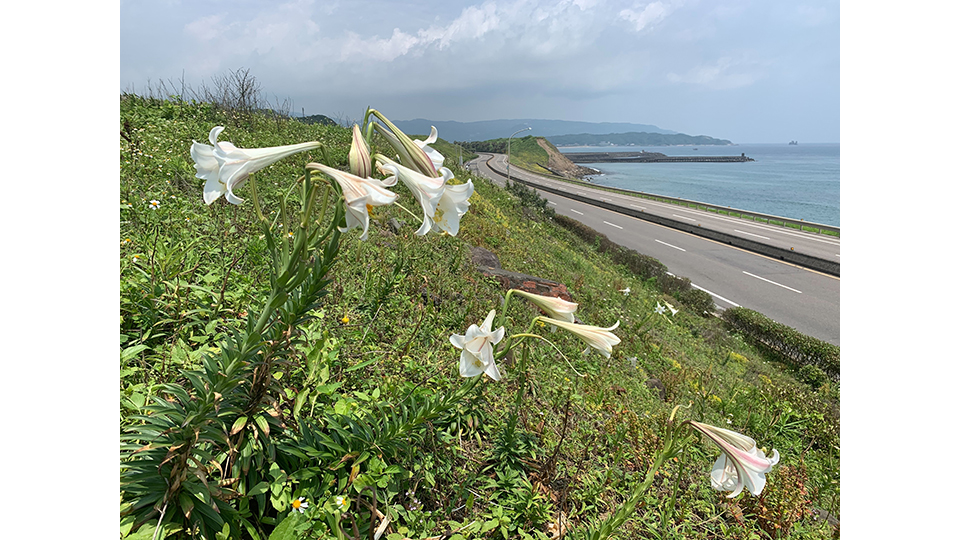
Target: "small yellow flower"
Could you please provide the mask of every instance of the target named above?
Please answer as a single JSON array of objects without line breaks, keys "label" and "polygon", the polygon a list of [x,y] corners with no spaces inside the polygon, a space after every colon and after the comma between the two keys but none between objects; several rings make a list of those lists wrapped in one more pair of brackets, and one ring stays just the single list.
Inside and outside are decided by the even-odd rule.
[{"label": "small yellow flower", "polygon": [[342,323],[345,324],[349,323],[350,321],[349,317],[345,315],[341,320]]}]

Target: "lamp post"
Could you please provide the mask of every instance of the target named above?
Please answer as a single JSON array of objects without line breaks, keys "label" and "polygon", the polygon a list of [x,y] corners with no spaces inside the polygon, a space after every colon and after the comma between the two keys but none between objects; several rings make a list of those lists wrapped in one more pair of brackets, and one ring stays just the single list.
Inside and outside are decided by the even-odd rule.
[{"label": "lamp post", "polygon": [[506,186],[509,187],[510,185],[510,146],[512,137],[517,134],[524,131],[531,130],[533,127],[527,127],[513,133],[508,139],[507,167],[507,179]]}]

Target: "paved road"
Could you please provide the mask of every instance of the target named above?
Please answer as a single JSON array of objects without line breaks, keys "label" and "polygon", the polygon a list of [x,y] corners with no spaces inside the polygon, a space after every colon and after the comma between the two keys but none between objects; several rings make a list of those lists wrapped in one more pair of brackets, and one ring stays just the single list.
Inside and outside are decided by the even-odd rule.
[{"label": "paved road", "polygon": [[[661,260],[675,275],[689,278],[695,286],[713,295],[716,304],[721,309],[738,305],[754,310],[804,333],[836,345],[840,345],[840,279],[834,277],[649,222],[600,208],[552,193],[540,191],[556,212],[578,220],[624,246]],[[480,158],[467,163],[473,170],[503,186],[503,177],[491,171],[490,164],[501,171],[504,157],[500,154],[481,154]],[[782,241],[790,235],[772,236],[777,227],[762,225],[763,230],[747,227],[760,225],[721,216],[709,226],[724,226]],[[808,238],[797,238],[797,249],[825,250],[839,259],[839,239],[827,244]],[[706,212],[668,205],[657,210],[697,219],[707,226],[707,217],[718,218]],[[544,182],[544,178],[511,166],[511,177],[520,176],[538,182]],[[653,201],[624,199],[626,203],[652,207]],[[788,230],[781,232],[814,237],[818,236]],[[612,199],[618,195],[606,192],[599,196]],[[578,188],[581,193],[590,193],[590,188]],[[575,189],[567,183],[566,188]]]}]

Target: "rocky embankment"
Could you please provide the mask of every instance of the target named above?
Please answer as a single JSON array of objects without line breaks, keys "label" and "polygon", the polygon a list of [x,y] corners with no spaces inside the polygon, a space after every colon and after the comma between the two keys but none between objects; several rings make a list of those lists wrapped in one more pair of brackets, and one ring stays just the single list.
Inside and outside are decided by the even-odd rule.
[{"label": "rocky embankment", "polygon": [[575,164],[565,156],[554,146],[548,141],[543,138],[536,138],[537,142],[547,153],[549,157],[548,163],[544,164],[540,163],[541,166],[556,174],[565,178],[575,178],[580,179],[588,175],[597,174],[597,170]]}]

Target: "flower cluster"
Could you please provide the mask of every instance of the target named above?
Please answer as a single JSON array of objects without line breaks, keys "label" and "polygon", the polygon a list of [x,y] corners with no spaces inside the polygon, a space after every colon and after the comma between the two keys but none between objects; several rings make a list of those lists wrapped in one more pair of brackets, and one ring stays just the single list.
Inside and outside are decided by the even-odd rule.
[{"label": "flower cluster", "polygon": [[[422,236],[431,231],[457,236],[461,218],[467,213],[474,187],[470,180],[463,184],[450,184],[455,177],[453,172],[443,166],[444,157],[429,145],[438,139],[437,129],[432,127],[430,136],[425,140],[412,140],[376,110],[369,110],[363,122],[372,114],[387,126],[374,122],[368,124],[367,134],[375,129],[386,139],[397,153],[397,161],[381,154],[371,157],[370,146],[360,126],[353,125],[352,141],[348,156],[349,172],[336,169],[329,164],[307,163],[306,168],[333,179],[341,189],[346,215],[346,226],[339,229],[344,232],[355,228],[362,229],[361,241],[367,239],[369,224],[369,212],[374,207],[394,204],[398,196],[389,190],[400,180],[411,192],[423,210],[423,223],[416,233]],[[319,142],[255,149],[239,148],[229,142],[218,141],[223,126],[216,126],[209,133],[210,145],[193,142],[191,153],[198,178],[206,180],[204,187],[204,202],[209,205],[223,195],[229,203],[239,205],[245,201],[234,193],[246,183],[253,173],[293,154],[322,147]],[[382,179],[373,178],[375,159],[376,171],[386,177]]]},{"label": "flower cluster", "polygon": [[[515,294],[530,301],[544,312],[548,316],[537,316],[531,324],[548,325],[568,331],[609,358],[612,352],[612,347],[621,341],[612,331],[619,327],[619,321],[609,328],[604,328],[575,322],[574,314],[579,304],[554,297],[538,295],[515,289],[511,289],[507,294],[505,307],[511,295]],[[462,350],[460,362],[460,374],[464,377],[472,377],[485,373],[498,382],[501,376],[494,357],[505,354],[505,351],[495,355],[493,347],[503,339],[505,332],[503,325],[493,332],[492,327],[496,312],[491,310],[480,326],[471,325],[465,335],[451,335],[450,340],[453,345]],[[510,337],[527,338],[532,334],[518,334]]]}]

